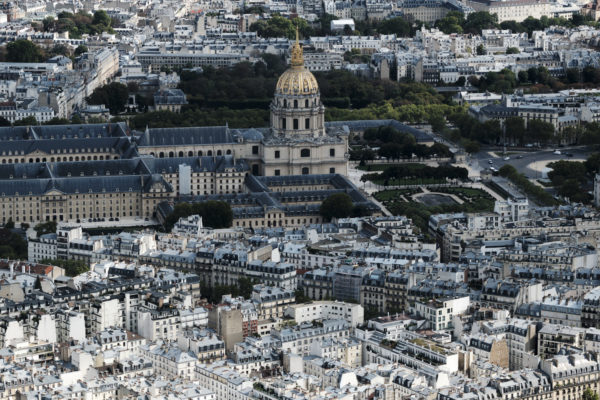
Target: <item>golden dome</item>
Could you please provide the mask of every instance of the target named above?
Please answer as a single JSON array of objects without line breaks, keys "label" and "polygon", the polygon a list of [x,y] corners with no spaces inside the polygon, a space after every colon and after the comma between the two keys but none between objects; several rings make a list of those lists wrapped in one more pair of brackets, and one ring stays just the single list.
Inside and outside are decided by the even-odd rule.
[{"label": "golden dome", "polygon": [[313,74],[304,67],[303,52],[302,47],[299,42],[298,35],[298,30],[296,30],[296,41],[293,46],[291,52],[291,67],[281,75],[277,83],[275,93],[285,95],[311,95],[318,94],[318,84]]}]

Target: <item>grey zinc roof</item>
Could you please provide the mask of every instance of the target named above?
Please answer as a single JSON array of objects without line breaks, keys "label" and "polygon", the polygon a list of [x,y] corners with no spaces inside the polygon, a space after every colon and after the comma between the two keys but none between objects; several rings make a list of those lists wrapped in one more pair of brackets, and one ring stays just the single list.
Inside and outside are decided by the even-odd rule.
[{"label": "grey zinc roof", "polygon": [[[22,140],[15,140],[3,141],[0,147],[0,154],[6,156],[6,155],[25,156],[37,151],[50,155],[63,156],[77,156],[76,149],[80,152],[87,152],[87,149],[110,149],[124,157],[134,157],[137,153],[127,138],[119,138],[103,137],[101,138],[89,138],[84,140],[76,138],[58,139]],[[58,153],[59,150],[63,152],[66,148],[74,152],[66,153]]]},{"label": "grey zinc roof", "polygon": [[107,123],[105,124],[89,124],[67,125],[22,126],[16,127],[0,127],[0,141],[25,140],[54,139],[80,139],[91,138],[126,137],[129,130],[125,123]]},{"label": "grey zinc roof", "polygon": [[38,179],[23,179],[5,180],[0,182],[0,194],[5,196],[22,195],[42,195],[54,189],[62,193],[92,193],[141,191],[143,188],[146,192],[152,183],[160,181],[170,190],[173,190],[168,183],[164,181],[160,175],[145,176],[129,175],[121,176],[94,176],[59,178],[49,179],[50,178]]},{"label": "grey zinc roof", "polygon": [[216,126],[212,127],[194,127],[172,128],[156,128],[148,129],[138,137],[138,143],[140,147],[162,146],[183,145],[196,145],[235,143],[233,137],[227,126]]},{"label": "grey zinc roof", "polygon": [[155,173],[174,173],[178,171],[179,165],[184,164],[192,167],[193,172],[211,171],[222,172],[229,169],[239,172],[248,171],[249,167],[244,160],[237,160],[231,155],[221,156],[187,157],[165,158],[143,157],[144,163]]}]

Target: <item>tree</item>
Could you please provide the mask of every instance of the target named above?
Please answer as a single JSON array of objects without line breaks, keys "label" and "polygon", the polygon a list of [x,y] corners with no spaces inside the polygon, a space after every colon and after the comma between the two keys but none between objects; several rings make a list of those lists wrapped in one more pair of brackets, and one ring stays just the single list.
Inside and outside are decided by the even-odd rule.
[{"label": "tree", "polygon": [[510,47],[506,49],[506,54],[519,54],[520,52],[519,48],[515,47]]},{"label": "tree", "polygon": [[586,388],[584,392],[583,393],[582,400],[599,400],[599,395],[590,388]]},{"label": "tree", "polygon": [[579,69],[577,68],[568,68],[566,71],[566,79],[568,83],[576,83],[581,81],[581,74]]},{"label": "tree", "polygon": [[13,222],[12,218],[9,218],[5,225],[4,226],[5,229],[14,229],[15,225],[14,220]]},{"label": "tree", "polygon": [[71,54],[71,50],[66,45],[60,44],[56,44],[58,45],[53,46],[50,51],[49,56],[53,57],[59,55],[66,56],[64,57],[69,57]]},{"label": "tree", "polygon": [[528,72],[524,70],[522,70],[518,72],[518,78],[520,83],[522,84],[528,82],[529,76]]},{"label": "tree", "polygon": [[98,105],[103,104],[107,106],[112,114],[117,114],[124,111],[129,97],[129,91],[126,85],[118,82],[113,82],[106,85],[96,88],[92,94],[88,98],[88,102],[91,104]]},{"label": "tree", "polygon": [[52,233],[56,233],[57,225],[56,221],[48,221],[46,222],[37,224],[34,228],[36,232],[38,237],[45,234]]},{"label": "tree", "polygon": [[463,13],[456,11],[449,11],[444,18],[440,19],[435,23],[435,27],[447,34],[457,33],[459,34],[463,32],[462,26],[465,21]]},{"label": "tree", "polygon": [[22,119],[18,120],[13,123],[14,126],[23,126],[38,125],[38,123],[37,119],[33,116],[29,116]]},{"label": "tree", "polygon": [[480,11],[478,12],[474,12],[469,14],[463,26],[464,31],[465,33],[480,34],[482,29],[492,29],[497,27],[498,16],[495,14],[490,14],[484,11]]},{"label": "tree", "polygon": [[527,137],[533,142],[544,144],[548,142],[553,138],[554,134],[554,126],[549,122],[544,121],[536,119],[528,121],[527,130],[526,128]]},{"label": "tree", "polygon": [[3,117],[0,117],[0,126],[11,126],[11,125],[10,121]]},{"label": "tree", "polygon": [[55,117],[50,120],[44,123],[44,125],[63,125],[68,124],[71,122],[69,120],[65,118]]},{"label": "tree", "polygon": [[41,48],[31,41],[24,39],[21,39],[8,43],[6,47],[6,61],[11,62],[15,62],[36,63],[44,61],[45,57]]},{"label": "tree", "polygon": [[10,218],[4,228],[0,229],[0,258],[5,259],[16,259],[27,260],[27,243],[23,237],[19,234],[11,231],[8,227],[12,221]]},{"label": "tree", "polygon": [[34,286],[34,289],[39,290],[41,290],[42,289],[41,280],[39,276],[36,279]]},{"label": "tree", "polygon": [[506,138],[511,142],[517,144],[523,144],[524,139],[525,135],[525,126],[523,118],[519,117],[510,117],[505,120],[504,127]]},{"label": "tree", "polygon": [[401,17],[396,17],[394,18],[387,19],[381,22],[378,28],[379,33],[384,34],[395,34],[399,36],[408,37],[411,33],[411,26],[408,21]]},{"label": "tree", "polygon": [[100,25],[106,27],[110,27],[111,25],[111,19],[106,12],[107,11],[101,10],[99,10],[94,13],[92,23],[94,25]]},{"label": "tree", "polygon": [[466,140],[466,142],[464,144],[464,148],[467,153],[472,154],[476,153],[480,151],[480,146],[478,142],[470,140]]},{"label": "tree", "polygon": [[57,266],[65,270],[65,275],[69,277],[77,276],[90,270],[88,265],[82,260],[75,260],[53,259],[44,259],[40,261],[41,264]]},{"label": "tree", "polygon": [[353,203],[351,198],[348,194],[344,193],[337,193],[329,196],[325,199],[321,205],[320,210],[320,214],[327,222],[333,218],[343,218],[351,216],[353,211]]},{"label": "tree", "polygon": [[476,49],[477,56],[478,55],[483,55],[487,54],[487,51],[484,45],[483,44],[479,44]]},{"label": "tree", "polygon": [[229,204],[222,201],[211,201],[192,203],[185,203],[185,202],[176,204],[172,212],[167,216],[165,224],[166,229],[170,231],[175,223],[182,217],[187,217],[191,215],[198,215],[202,217],[203,225],[207,227],[218,229],[231,227],[233,219],[233,213]]},{"label": "tree", "polygon": [[83,45],[77,45],[79,46],[75,49],[74,54],[75,56],[79,56],[84,53],[88,52],[88,50],[87,46]]}]

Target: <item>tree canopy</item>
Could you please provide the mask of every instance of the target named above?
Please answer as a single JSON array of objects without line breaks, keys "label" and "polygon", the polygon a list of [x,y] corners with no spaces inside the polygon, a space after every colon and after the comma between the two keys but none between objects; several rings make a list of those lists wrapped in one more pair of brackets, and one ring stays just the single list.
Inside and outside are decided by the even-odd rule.
[{"label": "tree canopy", "polygon": [[80,38],[84,34],[88,34],[92,35],[99,34],[103,32],[113,32],[112,27],[115,23],[107,13],[103,10],[98,10],[91,15],[83,11],[73,14],[65,11],[61,12],[57,15],[57,19],[50,17],[45,18],[42,22],[42,27],[45,32],[69,32],[70,38]]},{"label": "tree canopy", "polygon": [[129,90],[127,86],[118,82],[112,82],[103,86],[96,88],[88,98],[88,103],[96,105],[105,104],[112,114],[117,114],[125,110],[129,96]]},{"label": "tree canopy", "polygon": [[22,236],[17,233],[13,232],[9,229],[5,228],[0,228],[0,258],[4,259],[23,260],[27,260],[27,242]]},{"label": "tree canopy", "polygon": [[38,45],[27,39],[21,39],[8,43],[6,46],[6,61],[11,62],[39,63],[45,61],[45,56],[43,51]]},{"label": "tree canopy", "polygon": [[322,203],[320,209],[320,213],[323,218],[328,221],[334,218],[343,218],[351,216],[353,211],[353,203],[351,198],[348,194],[344,193],[338,193],[328,196]]},{"label": "tree canopy", "polygon": [[233,214],[230,206],[227,202],[210,200],[205,202],[187,203],[184,202],[176,204],[173,211],[167,216],[165,224],[166,229],[170,231],[174,225],[180,218],[192,215],[197,215],[202,216],[203,226],[209,227],[217,229],[231,227],[233,219]]}]

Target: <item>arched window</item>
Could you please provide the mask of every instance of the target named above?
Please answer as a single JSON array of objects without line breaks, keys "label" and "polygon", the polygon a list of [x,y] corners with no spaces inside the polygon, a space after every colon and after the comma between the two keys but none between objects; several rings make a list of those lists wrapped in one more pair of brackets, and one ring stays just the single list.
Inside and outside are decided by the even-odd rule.
[{"label": "arched window", "polygon": [[307,98],[305,101],[305,107],[308,108],[309,106],[309,101]]},{"label": "arched window", "polygon": [[283,107],[286,108],[287,106],[287,101],[285,98],[283,101]]},{"label": "arched window", "polygon": [[222,150],[217,150],[217,156],[221,156],[222,154]]},{"label": "arched window", "polygon": [[309,173],[309,168],[307,167],[303,167],[302,170],[302,175],[308,175]]},{"label": "arched window", "polygon": [[226,152],[227,155],[231,155],[232,153],[230,149],[229,148]]},{"label": "arched window", "polygon": [[302,157],[310,157],[310,149],[306,148],[302,149],[301,150],[300,154],[301,156]]},{"label": "arched window", "polygon": [[159,158],[164,158],[164,152],[160,152],[159,154]]},{"label": "arched window", "polygon": [[170,151],[172,152],[169,152],[169,158],[173,158],[174,156],[174,152]]},{"label": "arched window", "polygon": [[180,151],[178,154],[179,157],[183,157],[184,154],[183,151]]},{"label": "arched window", "polygon": [[193,151],[188,151],[188,156],[191,157],[193,156]]},{"label": "arched window", "polygon": [[298,108],[298,101],[296,100],[294,100],[294,108]]},{"label": "arched window", "polygon": [[202,156],[203,154],[201,150],[198,151],[198,156]]},{"label": "arched window", "polygon": [[207,154],[208,156],[212,156],[212,150],[208,150]]}]

